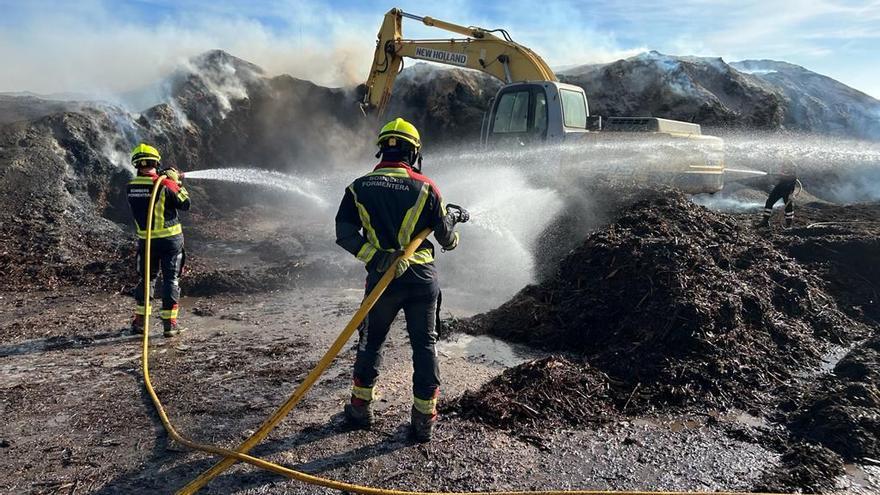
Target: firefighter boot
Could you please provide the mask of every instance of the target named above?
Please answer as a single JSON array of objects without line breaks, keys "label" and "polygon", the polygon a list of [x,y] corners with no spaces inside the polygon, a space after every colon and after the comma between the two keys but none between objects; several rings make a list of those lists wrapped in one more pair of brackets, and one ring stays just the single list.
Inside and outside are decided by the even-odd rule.
[{"label": "firefighter boot", "polygon": [[411,432],[414,439],[419,442],[423,443],[431,441],[433,433],[434,426],[437,420],[437,415],[435,411],[433,414],[425,414],[421,412],[413,405],[411,412]]},{"label": "firefighter boot", "polygon": [[352,426],[357,428],[368,429],[372,426],[374,418],[373,412],[371,406],[371,402],[352,396],[349,404],[344,405],[344,415],[347,422]]},{"label": "firefighter boot", "polygon": [[164,319],[163,322],[163,336],[167,338],[176,336],[180,333],[185,330],[178,323],[176,319]]},{"label": "firefighter boot", "polygon": [[130,330],[132,335],[141,335],[144,333],[145,325],[145,315],[135,315],[131,323]]}]

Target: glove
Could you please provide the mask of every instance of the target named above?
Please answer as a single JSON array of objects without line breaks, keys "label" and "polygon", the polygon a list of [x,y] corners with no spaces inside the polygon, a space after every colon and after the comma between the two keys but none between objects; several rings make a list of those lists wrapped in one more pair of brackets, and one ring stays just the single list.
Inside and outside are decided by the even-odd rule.
[{"label": "glove", "polygon": [[465,223],[469,221],[470,215],[468,211],[462,207],[454,204],[449,204],[446,206],[447,212],[451,212],[455,223]]},{"label": "glove", "polygon": [[460,238],[459,237],[459,233],[455,232],[453,236],[453,240],[452,241],[449,245],[443,246],[442,247],[442,251],[446,252],[449,251],[453,250],[458,246]]},{"label": "glove", "polygon": [[[375,271],[380,273],[384,273],[391,268],[391,266],[397,258],[405,253],[402,251],[391,252],[379,251],[374,254],[372,259],[367,264],[367,269],[371,271]],[[409,260],[401,260],[397,262],[395,269],[396,270],[395,279],[403,275],[409,267]]]},{"label": "glove", "polygon": [[163,176],[164,175],[175,183],[180,184],[182,175],[177,170],[171,167],[163,171]]}]

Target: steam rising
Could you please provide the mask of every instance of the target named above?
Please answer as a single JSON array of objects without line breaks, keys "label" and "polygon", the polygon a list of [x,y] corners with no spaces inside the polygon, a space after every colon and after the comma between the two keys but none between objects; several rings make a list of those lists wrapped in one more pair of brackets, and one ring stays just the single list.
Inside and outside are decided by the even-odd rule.
[{"label": "steam rising", "polygon": [[775,180],[783,163],[789,160],[794,164],[806,190],[819,198],[840,203],[850,203],[880,200],[880,143],[816,135],[798,134],[733,133],[724,135],[726,164],[731,167],[763,171],[769,174],[766,179],[755,181],[744,180],[743,183],[767,184]]}]

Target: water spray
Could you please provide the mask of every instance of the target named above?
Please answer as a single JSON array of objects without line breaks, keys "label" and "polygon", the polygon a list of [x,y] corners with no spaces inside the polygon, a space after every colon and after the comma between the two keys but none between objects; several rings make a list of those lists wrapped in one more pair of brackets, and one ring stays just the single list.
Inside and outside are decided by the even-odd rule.
[{"label": "water spray", "polygon": [[[329,202],[317,193],[318,186],[311,180],[278,172],[258,169],[238,168],[225,168],[223,169],[207,169],[188,172],[184,175],[187,179],[208,180],[218,180],[243,184],[249,184],[270,187],[305,197],[321,208],[329,207]],[[183,179],[184,174],[180,174]]]}]

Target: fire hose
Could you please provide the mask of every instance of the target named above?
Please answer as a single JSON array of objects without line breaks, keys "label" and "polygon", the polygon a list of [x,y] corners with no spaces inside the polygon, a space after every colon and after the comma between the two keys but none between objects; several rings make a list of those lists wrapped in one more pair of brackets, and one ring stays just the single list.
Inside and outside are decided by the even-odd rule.
[{"label": "fire hose", "polygon": [[[298,403],[333,361],[395,276],[395,262],[385,273],[376,286],[367,296],[349,322],[318,363],[288,399],[248,438],[235,450],[194,441],[183,436],[174,428],[152,384],[149,369],[149,326],[151,310],[150,277],[151,247],[154,206],[159,189],[164,186],[161,175],[156,181],[151,193],[147,215],[144,260],[144,299],[146,308],[142,344],[142,368],[145,386],[163,426],[171,439],[188,448],[222,457],[218,463],[181,489],[178,493],[187,494],[195,493],[215,477],[239,461],[309,484],[336,490],[365,495],[691,495],[709,494],[720,495],[758,495],[739,492],[676,492],[585,490],[502,491],[488,492],[426,492],[410,491],[363,486],[321,477],[288,468],[248,454],[250,450],[267,437],[271,430],[281,422]],[[430,229],[424,229],[412,239],[399,259],[409,259],[430,233]]]}]

